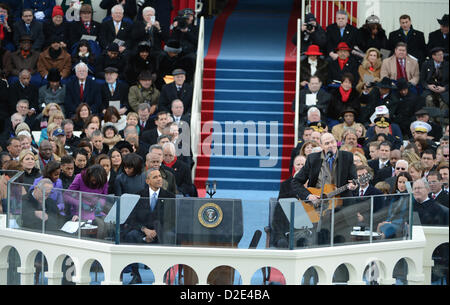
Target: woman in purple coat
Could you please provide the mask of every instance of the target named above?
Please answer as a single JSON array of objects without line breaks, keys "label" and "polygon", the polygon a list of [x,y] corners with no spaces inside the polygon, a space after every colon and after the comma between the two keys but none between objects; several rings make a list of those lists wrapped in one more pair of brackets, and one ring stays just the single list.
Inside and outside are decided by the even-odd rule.
[{"label": "woman in purple coat", "polygon": [[61,171],[61,166],[59,161],[52,160],[46,164],[42,172],[42,176],[35,179],[33,185],[30,189],[30,192],[38,183],[38,182],[44,178],[49,178],[53,183],[53,188],[49,196],[52,199],[56,202],[61,215],[66,215],[64,202],[62,194],[63,185],[61,179],[59,178]]},{"label": "woman in purple coat", "polygon": [[65,192],[64,197],[67,203],[71,205],[72,222],[79,220],[80,196],[78,192],[70,192],[70,190],[83,192],[81,196],[81,221],[87,221],[97,226],[97,238],[102,239],[106,236],[105,224],[103,220],[105,213],[102,211],[106,203],[106,196],[102,196],[108,194],[108,185],[106,172],[102,166],[97,164],[98,165],[93,165],[84,170],[79,174],[77,174],[68,189],[69,191]]}]

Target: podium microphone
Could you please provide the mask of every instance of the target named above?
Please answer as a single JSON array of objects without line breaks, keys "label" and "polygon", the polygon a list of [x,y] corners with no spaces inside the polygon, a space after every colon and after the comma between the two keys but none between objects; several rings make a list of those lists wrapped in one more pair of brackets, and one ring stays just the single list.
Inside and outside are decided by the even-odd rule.
[{"label": "podium microphone", "polygon": [[249,246],[249,249],[254,249],[257,247],[257,243],[258,244],[262,234],[261,230],[256,230],[253,236]]},{"label": "podium microphone", "polygon": [[331,150],[326,153],[327,161],[333,157],[333,153]]}]

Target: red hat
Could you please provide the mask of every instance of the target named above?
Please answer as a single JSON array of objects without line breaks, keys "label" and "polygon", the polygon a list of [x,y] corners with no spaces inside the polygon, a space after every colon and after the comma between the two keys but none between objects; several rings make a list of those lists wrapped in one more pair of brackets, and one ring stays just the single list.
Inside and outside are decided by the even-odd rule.
[{"label": "red hat", "polygon": [[310,45],[307,50],[304,54],[307,55],[323,55],[323,53],[321,53],[318,45]]},{"label": "red hat", "polygon": [[52,18],[57,15],[64,16],[63,10],[61,6],[57,5],[55,6],[54,7],[52,13]]},{"label": "red hat", "polygon": [[347,44],[348,43],[342,42],[340,42],[335,50],[335,51],[342,50],[346,50],[351,51],[351,50]]}]

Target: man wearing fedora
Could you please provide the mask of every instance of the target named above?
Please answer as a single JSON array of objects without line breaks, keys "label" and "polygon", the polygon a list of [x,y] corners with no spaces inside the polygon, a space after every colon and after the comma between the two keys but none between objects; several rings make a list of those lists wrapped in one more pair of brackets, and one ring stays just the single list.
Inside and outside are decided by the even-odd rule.
[{"label": "man wearing fedora", "polygon": [[357,28],[350,24],[348,22],[349,17],[347,12],[344,10],[338,10],[336,13],[336,22],[330,25],[326,28],[327,46],[327,51],[332,60],[338,59],[338,55],[335,50],[340,42],[345,42],[350,50],[357,44],[358,38],[358,32]]},{"label": "man wearing fedora", "polygon": [[357,114],[357,113],[354,109],[350,107],[347,107],[342,111],[341,116],[343,118],[343,122],[333,126],[332,131],[333,136],[335,137],[338,142],[342,140],[342,136],[345,130],[351,128],[352,128],[356,129],[357,123],[355,122],[355,118]]},{"label": "man wearing fedora", "polygon": [[33,19],[33,9],[23,9],[21,19],[15,22],[13,28],[13,38],[15,46],[19,49],[20,40],[23,35],[29,35],[32,40],[32,49],[39,51],[42,49],[45,39],[43,32],[43,24]]},{"label": "man wearing fedora", "polygon": [[359,74],[358,72],[359,64],[355,58],[350,54],[351,49],[346,42],[340,42],[336,48],[335,51],[338,57],[336,60],[330,62],[328,66],[328,83],[340,83],[341,79],[345,73],[350,73],[354,76],[353,87],[357,84],[359,80]]},{"label": "man wearing fedora", "polygon": [[[80,41],[83,35],[88,35],[93,37],[93,38],[97,39],[100,34],[101,24],[98,22],[93,20],[93,10],[91,4],[83,4],[80,9],[79,13],[80,17],[80,20],[71,22],[70,27],[70,31],[69,46],[67,47],[71,48]],[[96,41],[95,44],[99,44]]]},{"label": "man wearing fedora", "polygon": [[64,102],[66,89],[65,85],[61,85],[61,76],[59,70],[56,68],[49,68],[47,76],[47,84],[40,87],[39,90],[39,97],[38,99],[41,112],[49,103],[54,103],[58,104],[61,108],[62,112],[65,113],[64,106]]},{"label": "man wearing fedora", "polygon": [[191,108],[193,93],[193,89],[192,85],[186,82],[186,72],[182,69],[176,69],[171,73],[174,77],[174,82],[164,85],[161,91],[161,94],[159,98],[158,107],[158,111],[164,111],[171,112],[171,107],[172,101],[176,99],[180,99],[183,103],[184,107],[184,114],[191,113]]},{"label": "man wearing fedora", "polygon": [[[303,53],[312,45],[317,45],[321,52],[326,52],[326,47],[327,41],[326,34],[325,30],[321,26],[321,25],[317,23],[315,16],[311,13],[307,13],[301,27],[301,36],[300,34],[301,42],[301,53]],[[292,42],[297,46],[297,33],[292,37]]]},{"label": "man wearing fedora", "polygon": [[9,75],[17,78],[9,79],[10,84],[16,81],[19,74],[23,69],[27,69],[32,75],[37,74],[37,64],[39,57],[39,51],[32,49],[33,40],[30,35],[23,35],[20,39],[19,46],[18,50],[11,53],[11,59],[8,63],[7,61],[5,69]]},{"label": "man wearing fedora", "polygon": [[419,96],[415,93],[409,90],[409,84],[403,77],[397,81],[397,89],[394,93],[398,100],[398,105],[396,113],[393,114],[393,117],[396,123],[400,126],[402,135],[406,135],[410,134],[410,125],[415,119],[415,112],[425,107],[425,99],[421,96]]},{"label": "man wearing fedora", "polygon": [[310,77],[313,76],[318,76],[322,84],[327,84],[328,74],[328,62],[321,58],[323,54],[320,50],[318,45],[313,44],[308,47],[306,52],[304,53],[307,57],[301,61],[300,68],[300,84],[302,88],[306,86]]},{"label": "man wearing fedora", "polygon": [[428,43],[427,48],[428,46],[429,55],[431,55],[431,50],[436,47],[440,47],[444,48],[444,55],[447,61],[448,60],[449,46],[449,14],[443,14],[445,15],[441,19],[437,19],[438,23],[440,24],[440,28],[434,31],[429,33],[428,39]]},{"label": "man wearing fedora", "polygon": [[424,89],[422,96],[425,97],[425,102],[427,107],[435,108],[438,119],[443,124],[445,119],[448,125],[449,92],[448,94],[449,82],[449,62],[444,60],[444,47],[436,47],[431,50],[432,58],[424,62],[421,68],[420,75],[420,82]]},{"label": "man wearing fedora", "polygon": [[409,56],[407,50],[407,44],[404,42],[398,42],[395,48],[393,55],[383,60],[381,68],[380,77],[382,78],[387,77],[392,80],[397,80],[401,78],[405,78],[408,82],[414,86],[416,86],[419,82],[420,75],[419,70],[419,65],[417,61]]},{"label": "man wearing fedora", "polygon": [[426,46],[424,37],[424,33],[413,28],[411,23],[411,19],[409,15],[404,14],[399,17],[400,28],[397,30],[390,33],[388,38],[390,50],[393,51],[397,48],[398,43],[401,42],[407,44],[407,53],[413,56],[418,60],[419,64],[423,62],[426,56]]},{"label": "man wearing fedora", "polygon": [[381,81],[374,84],[372,89],[369,94],[368,91],[364,91],[361,95],[360,100],[361,104],[366,104],[366,112],[362,113],[360,118],[362,122],[369,122],[369,116],[374,113],[377,107],[383,105],[387,107],[390,114],[396,113],[398,105],[398,100],[392,91],[397,88],[392,80],[387,77],[383,77]]},{"label": "man wearing fedora", "polygon": [[110,101],[120,101],[120,107],[118,110],[120,115],[124,115],[128,112],[130,108],[128,100],[129,88],[128,84],[126,82],[122,82],[118,80],[119,74],[119,70],[115,67],[106,67],[104,70],[105,83],[102,84],[100,90],[101,90],[102,102],[101,111],[102,109],[103,114],[108,106],[109,108]]}]

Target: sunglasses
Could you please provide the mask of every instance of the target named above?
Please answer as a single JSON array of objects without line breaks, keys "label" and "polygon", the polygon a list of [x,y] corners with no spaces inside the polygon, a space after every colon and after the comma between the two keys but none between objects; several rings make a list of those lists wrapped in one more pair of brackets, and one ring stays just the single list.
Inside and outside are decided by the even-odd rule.
[{"label": "sunglasses", "polygon": [[406,170],[406,168],[402,167],[396,167],[395,170]]}]

